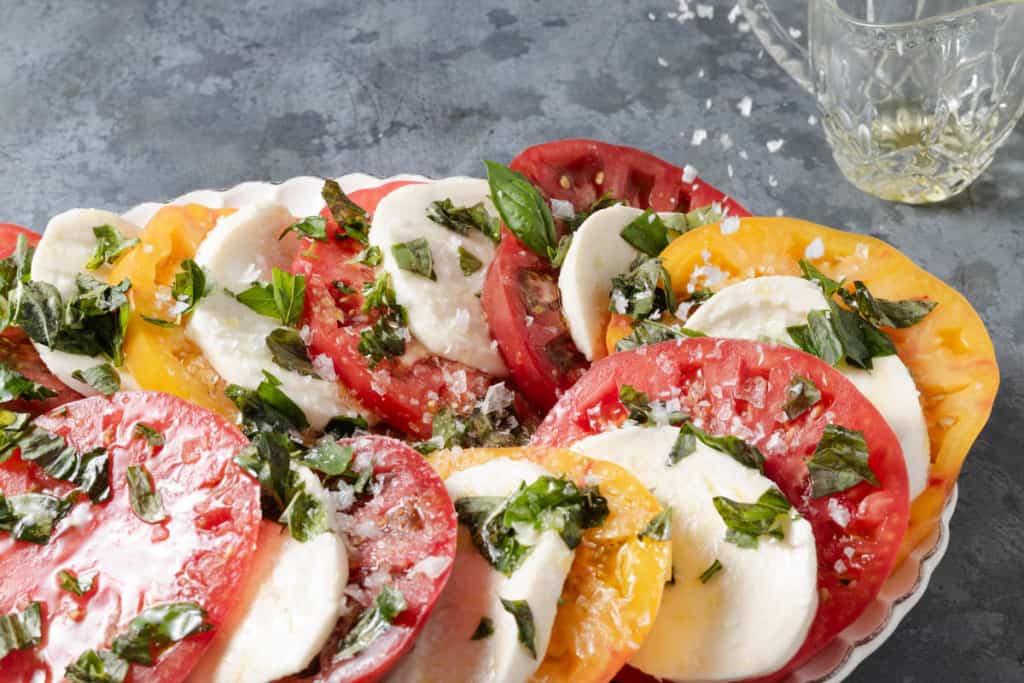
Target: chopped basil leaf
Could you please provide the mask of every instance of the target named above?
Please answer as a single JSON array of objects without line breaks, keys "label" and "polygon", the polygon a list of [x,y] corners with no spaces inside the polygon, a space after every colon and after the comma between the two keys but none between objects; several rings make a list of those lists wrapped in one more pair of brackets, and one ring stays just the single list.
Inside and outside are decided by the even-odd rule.
[{"label": "chopped basil leaf", "polygon": [[550,259],[557,246],[557,240],[553,218],[549,208],[537,189],[520,174],[504,166],[491,161],[484,161],[492,200],[503,222],[514,235],[529,249],[541,257]]},{"label": "chopped basil leaf", "polygon": [[555,268],[561,268],[563,264],[572,243],[573,235],[571,234],[565,234],[559,240],[557,246],[551,255],[551,265]]},{"label": "chopped basil leaf", "polygon": [[556,530],[570,549],[576,548],[582,538],[582,530],[602,525],[608,514],[607,501],[599,493],[596,487],[578,487],[568,479],[543,476],[528,485],[521,484],[518,490],[507,498],[483,497],[465,497],[455,501],[459,522],[467,526],[471,532],[474,545],[489,563],[505,575],[512,575],[533,548],[518,541],[515,526],[528,525],[538,530]]},{"label": "chopped basil leaf", "polygon": [[354,294],[358,291],[353,287],[344,282],[339,280],[334,282],[333,285],[336,290],[342,294],[347,295]]},{"label": "chopped basil leaf", "polygon": [[639,347],[676,339],[683,339],[689,337],[705,337],[704,333],[697,331],[665,324],[650,320],[637,320],[633,325],[633,330],[631,334],[619,340],[616,344],[616,351],[620,352],[634,349]]},{"label": "chopped basil leaf", "polygon": [[681,215],[685,220],[686,230],[679,226],[672,226],[681,232],[685,232],[704,225],[718,223],[722,222],[726,217],[725,213],[716,202],[706,206],[696,208],[684,214],[669,214],[672,216]]},{"label": "chopped basil leaf", "polygon": [[20,449],[20,457],[23,461],[36,463],[48,476],[74,484],[88,495],[92,503],[101,503],[109,499],[111,494],[108,463],[109,459],[105,449],[97,448],[83,453],[67,443],[64,437],[44,429],[33,424],[29,424],[18,437],[17,445]]},{"label": "chopped basil leaf", "polygon": [[624,204],[623,200],[614,198],[610,192],[606,192],[592,203],[588,208],[576,213],[570,218],[566,222],[570,232],[574,232],[594,213],[601,210],[615,205]]},{"label": "chopped basil leaf", "polygon": [[261,315],[278,319],[284,326],[295,326],[302,312],[305,298],[306,278],[302,274],[294,275],[275,266],[272,270],[272,283],[254,283],[249,288],[234,296],[237,300]]},{"label": "chopped basil leaf", "polygon": [[397,589],[385,585],[375,599],[373,606],[365,610],[341,642],[337,653],[334,657],[335,661],[347,659],[352,657],[363,651],[388,630],[395,619],[408,608],[403,594]]},{"label": "chopped basil leaf", "polygon": [[232,384],[225,389],[225,394],[241,411],[243,432],[250,436],[260,431],[277,432],[300,431],[308,428],[309,424],[301,408],[279,388],[280,380],[264,370],[265,379],[261,381],[256,390],[251,390]]},{"label": "chopped basil leaf", "polygon": [[637,319],[657,318],[661,312],[675,310],[676,304],[673,292],[671,278],[659,258],[635,261],[629,272],[612,278],[612,285],[609,301],[609,311]]},{"label": "chopped basil leaf", "polygon": [[670,540],[672,527],[671,520],[672,507],[666,507],[663,511],[650,520],[646,526],[638,535],[638,539],[650,539],[656,541],[665,541]]},{"label": "chopped basil leaf", "polygon": [[[649,256],[657,256],[667,247],[670,241],[670,230],[655,211],[645,210],[642,214],[625,226],[620,233],[621,238],[626,242],[641,252]],[[679,236],[675,231],[671,231],[672,237]]]},{"label": "chopped basil leaf", "polygon": [[483,400],[467,415],[459,415],[447,405],[433,416],[431,439],[416,446],[423,454],[443,448],[509,447],[525,445],[531,435],[527,426],[520,423],[515,412],[515,394],[501,383],[492,386]]},{"label": "chopped basil leaf", "polygon": [[876,487],[880,485],[868,463],[869,454],[863,432],[852,430],[836,425],[828,424],[825,429],[812,457],[807,464],[811,479],[813,498],[819,498],[843,491],[865,481]]},{"label": "chopped basil leaf", "polygon": [[19,446],[18,441],[22,436],[30,417],[28,413],[21,413],[0,409],[0,463],[5,462],[11,455],[15,446]]},{"label": "chopped basil leaf", "polygon": [[855,313],[841,308],[833,301],[829,301],[831,326],[840,343],[847,363],[856,367],[867,369],[872,369],[872,353],[864,332],[866,325]]},{"label": "chopped basil leaf", "polygon": [[355,240],[365,246],[368,245],[370,225],[365,211],[347,196],[336,181],[328,179],[324,183],[321,194],[334,220],[347,237]]},{"label": "chopped basil leaf", "polygon": [[820,358],[831,365],[835,365],[844,356],[842,344],[835,332],[829,318],[829,312],[823,311],[811,311],[808,315],[808,321],[806,325],[788,327],[787,331],[796,345],[802,350]]},{"label": "chopped basil leaf", "polygon": [[695,426],[691,422],[686,422],[681,427],[679,431],[691,434],[707,446],[713,449],[728,455],[742,465],[763,472],[764,457],[757,447],[735,436],[728,435],[724,436],[713,436]]},{"label": "chopped basil leaf", "polygon": [[102,395],[109,397],[121,389],[120,374],[108,363],[103,363],[86,369],[79,369],[72,372],[71,377],[76,380],[88,385]]},{"label": "chopped basil leaf", "polygon": [[129,465],[126,474],[129,491],[130,506],[137,517],[147,523],[154,524],[166,520],[168,515],[164,509],[161,495],[157,489],[150,473],[144,465]]},{"label": "chopped basil leaf", "polygon": [[35,647],[40,642],[42,635],[41,602],[33,602],[22,612],[11,612],[0,616],[0,661],[11,652],[30,649]]},{"label": "chopped basil leaf", "polygon": [[348,470],[353,458],[353,451],[352,447],[339,444],[331,436],[324,436],[302,456],[300,462],[308,467],[329,477],[340,476]]},{"label": "chopped basil leaf", "polygon": [[303,490],[295,493],[279,520],[287,526],[292,537],[301,542],[305,542],[318,535],[331,530],[327,509],[319,498]]},{"label": "chopped basil leaf", "polygon": [[473,254],[460,245],[457,251],[458,252],[460,268],[464,276],[468,277],[479,271],[483,266],[483,262]]},{"label": "chopped basil leaf", "polygon": [[85,265],[87,270],[95,270],[106,264],[113,264],[128,250],[140,243],[138,238],[126,239],[116,227],[106,224],[91,228],[96,239],[96,246],[93,255]]},{"label": "chopped basil leaf", "polygon": [[535,626],[531,608],[526,600],[509,600],[501,598],[501,603],[504,609],[514,618],[517,628],[517,638],[519,642],[530,654],[532,658],[537,659],[535,640]]},{"label": "chopped basil leaf", "polygon": [[26,493],[14,495],[9,498],[0,493],[0,531],[9,532],[14,539],[44,545],[48,542],[57,524],[70,510],[77,500],[78,490],[71,492],[63,499],[47,493]]},{"label": "chopped basil leaf", "polygon": [[87,356],[104,355],[116,365],[122,364],[124,335],[131,315],[130,307],[126,294],[131,285],[127,278],[116,285],[109,285],[81,272],[76,277],[76,292],[65,303],[56,287],[48,283],[35,281],[27,283],[22,286],[16,322],[32,340],[49,348]]},{"label": "chopped basil leaf", "polygon": [[488,617],[482,617],[479,623],[471,637],[471,640],[476,641],[485,639],[493,635],[495,630],[493,620]]},{"label": "chopped basil leaf", "polygon": [[429,244],[425,238],[418,238],[407,242],[394,244],[391,248],[392,254],[399,268],[432,280],[437,281],[433,266],[433,260]]},{"label": "chopped basil leaf", "polygon": [[65,677],[74,683],[122,683],[126,680],[129,669],[129,663],[109,650],[102,650],[98,651],[90,649],[85,651],[76,662],[70,665],[65,672]]},{"label": "chopped basil leaf", "polygon": [[679,425],[687,420],[688,416],[680,411],[670,411],[663,402],[656,401],[652,402],[646,393],[638,391],[630,385],[620,385],[619,396],[620,402],[627,411],[627,419],[640,426],[656,426],[660,424]]},{"label": "chopped basil leaf", "polygon": [[785,391],[785,401],[782,408],[788,419],[792,420],[805,412],[820,401],[822,394],[811,379],[795,373]]},{"label": "chopped basil leaf", "polygon": [[364,249],[351,259],[352,262],[372,267],[378,266],[382,261],[382,252],[378,246],[371,246]]},{"label": "chopped basil leaf", "polygon": [[713,497],[713,504],[728,528],[724,540],[743,548],[757,548],[759,536],[764,535],[784,540],[786,520],[795,519],[796,514],[789,502],[776,487],[769,487],[755,503],[743,503],[721,496]]},{"label": "chopped basil leaf", "polygon": [[134,438],[144,438],[150,446],[158,447],[164,445],[165,441],[164,437],[159,431],[152,427],[140,422],[135,425],[133,433]]},{"label": "chopped basil leaf", "polygon": [[0,362],[0,403],[19,399],[24,400],[41,400],[57,396],[57,392],[43,385],[36,383],[6,364]]},{"label": "chopped basil leaf", "polygon": [[319,215],[311,215],[297,221],[284,230],[279,236],[279,240],[284,238],[290,232],[295,232],[305,237],[319,241],[325,241],[327,238],[326,230],[327,220],[323,217]]},{"label": "chopped basil leaf", "polygon": [[197,634],[209,631],[214,627],[206,621],[207,613],[201,606],[194,602],[176,602],[146,608],[137,616],[130,621],[126,632],[115,637],[111,648],[114,654],[127,661],[151,667],[155,661],[154,650],[158,653],[172,644]]},{"label": "chopped basil leaf", "polygon": [[362,308],[363,312],[369,312],[375,309],[382,308],[396,307],[396,300],[390,274],[385,271],[378,274],[373,282],[363,284],[363,292],[364,300]]},{"label": "chopped basil leaf", "polygon": [[798,263],[803,274],[803,278],[813,282],[819,286],[826,297],[830,297],[840,290],[844,283],[842,279],[838,281],[831,279],[826,276],[807,260],[801,259]]},{"label": "chopped basil leaf", "polygon": [[297,475],[291,468],[293,442],[285,434],[274,432],[260,432],[253,435],[250,445],[241,450],[234,461],[261,484],[261,501],[264,519],[276,519],[280,517],[300,485]]},{"label": "chopped basil leaf", "polygon": [[407,315],[404,307],[397,305],[389,274],[382,271],[372,283],[365,283],[363,293],[363,312],[378,310],[382,311],[371,327],[362,331],[358,348],[361,354],[370,359],[370,368],[375,367],[384,359],[400,356],[405,353],[406,341],[409,337]]},{"label": "chopped basil leaf", "polygon": [[62,590],[73,594],[80,597],[88,593],[93,589],[97,575],[96,571],[89,572],[82,574],[76,575],[66,570],[62,570],[58,572],[58,582]]},{"label": "chopped basil leaf", "polygon": [[692,454],[696,449],[696,436],[692,431],[684,429],[680,429],[668,455],[668,464],[671,466],[677,464],[684,458]]},{"label": "chopped basil leaf", "polygon": [[711,289],[705,288],[697,288],[684,299],[685,302],[696,303],[701,303],[705,302],[715,294]]},{"label": "chopped basil leaf", "polygon": [[182,303],[186,306],[181,310],[176,314],[182,316],[191,313],[201,300],[212,292],[213,284],[208,271],[191,259],[186,259],[181,264],[181,270],[175,274],[171,292],[173,298],[179,308]]},{"label": "chopped basil leaf", "polygon": [[703,584],[707,583],[724,568],[720,561],[716,558],[713,562],[699,577],[700,582]]},{"label": "chopped basil leaf", "polygon": [[482,201],[472,206],[455,206],[451,200],[447,198],[442,200],[433,202],[427,214],[428,219],[459,234],[465,235],[471,230],[475,229],[496,243],[500,241],[500,221],[490,216]]},{"label": "chopped basil leaf", "polygon": [[180,326],[180,323],[176,321],[165,320],[160,318],[144,315],[139,316],[147,323],[160,327],[167,328],[175,328]]},{"label": "chopped basil leaf", "polygon": [[366,420],[359,416],[335,416],[330,419],[324,428],[324,433],[337,439],[350,437],[358,433],[368,431],[369,426]]},{"label": "chopped basil leaf", "polygon": [[301,375],[319,378],[310,358],[305,344],[296,330],[289,328],[276,328],[265,339],[266,345],[271,352],[273,362],[283,368]]},{"label": "chopped basil leaf", "polygon": [[935,308],[937,303],[933,301],[912,299],[902,300],[888,300],[874,297],[862,281],[855,281],[853,293],[844,289],[839,291],[841,297],[848,306],[867,322],[876,327],[906,328],[917,324]]}]

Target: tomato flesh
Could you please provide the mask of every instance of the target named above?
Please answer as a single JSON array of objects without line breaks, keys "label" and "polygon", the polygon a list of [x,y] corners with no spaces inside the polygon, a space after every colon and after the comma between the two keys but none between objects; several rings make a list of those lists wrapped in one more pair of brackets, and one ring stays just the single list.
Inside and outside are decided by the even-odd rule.
[{"label": "tomato flesh", "polygon": [[[765,471],[814,529],[818,559],[819,608],[803,647],[781,671],[763,680],[777,681],[812,657],[856,618],[875,597],[892,570],[907,527],[909,510],[907,476],[897,437],[878,412],[848,379],[816,357],[785,347],[746,341],[703,338],[666,342],[603,358],[560,400],[534,435],[533,444],[565,447],[586,436],[616,427],[627,418],[618,396],[621,385],[630,385],[655,400],[679,399],[682,411],[701,421],[706,432],[735,435],[757,446],[766,457]],[[807,463],[829,422],[863,432],[869,449],[869,465],[881,484],[877,489],[865,482],[832,496],[812,499]],[[811,379],[823,394],[820,402],[794,420],[787,420],[781,407],[794,373]],[[846,513],[836,514],[836,505]]]},{"label": "tomato flesh", "polygon": [[[548,260],[531,252],[506,229],[485,281],[482,302],[496,340],[515,383],[538,408],[547,411],[590,365],[573,343],[562,313],[557,284],[557,271]],[[606,192],[636,208],[683,212],[718,202],[732,215],[750,215],[741,206],[699,178],[686,184],[683,169],[639,150],[588,140],[566,140],[529,147],[512,160],[511,167],[536,186],[545,198],[571,202],[577,212],[586,210]]]},{"label": "tomato flesh", "polygon": [[[351,625],[351,620],[338,630],[321,654],[321,671],[314,680],[325,683],[369,683],[380,679],[412,645],[448,579],[456,551],[457,523],[455,511],[443,482],[421,455],[399,441],[381,436],[368,436],[343,440],[338,443],[352,447],[357,462],[364,458],[374,465],[375,494],[365,501],[358,501],[346,514],[350,585],[359,588],[355,593],[360,608],[352,611],[353,618],[371,605],[384,584],[401,591],[408,605],[386,632],[355,657],[336,663],[332,661],[339,640]],[[417,564],[424,561],[441,566],[438,571],[416,571]],[[358,531],[368,528],[374,531],[364,536]]]},{"label": "tomato flesh", "polygon": [[[88,649],[106,647],[143,608],[168,602],[196,601],[207,610],[209,623],[219,625],[233,604],[233,598],[252,560],[260,517],[259,486],[232,461],[247,441],[234,426],[212,413],[171,395],[128,391],[109,398],[96,396],[69,403],[58,411],[39,417],[36,424],[60,435],[80,451],[105,446],[110,457],[112,498],[97,505],[82,496],[45,546],[12,539],[9,534],[0,535],[0,614],[23,608],[31,601],[43,601],[44,640],[34,649],[12,653],[0,661],[0,680],[27,683],[40,671],[59,681],[68,665]],[[208,645],[213,634],[201,634],[183,640],[161,655],[152,668],[134,667],[134,680],[175,683],[184,679]],[[12,457],[0,467],[0,488],[6,496],[43,489],[63,496],[72,486],[49,478],[37,465]],[[160,494],[167,519],[154,525],[143,522],[131,509],[126,474],[128,465],[145,465]],[[62,569],[76,574],[97,571],[96,587],[82,598],[62,591],[56,579]],[[153,447],[134,433],[141,422],[163,434],[165,445]]]}]

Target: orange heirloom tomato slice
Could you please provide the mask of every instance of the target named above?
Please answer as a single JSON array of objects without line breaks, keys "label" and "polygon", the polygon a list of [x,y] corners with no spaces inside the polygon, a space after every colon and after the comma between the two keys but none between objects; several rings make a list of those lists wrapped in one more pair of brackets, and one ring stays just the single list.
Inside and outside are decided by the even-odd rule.
[{"label": "orange heirloom tomato slice", "polygon": [[[934,528],[969,450],[988,419],[998,389],[999,373],[993,345],[980,317],[963,295],[914,263],[897,249],[878,239],[790,218],[743,218],[737,231],[724,235],[718,225],[702,226],[674,240],[661,255],[677,294],[683,296],[688,284],[706,286],[707,265],[718,269],[726,276],[711,287],[714,291],[737,281],[764,275],[802,275],[798,265],[808,246],[820,238],[825,256],[812,260],[815,266],[831,279],[862,280],[875,296],[890,299],[928,298],[939,305],[919,323],[906,329],[887,329],[919,389],[932,450],[928,488],[912,502],[910,525],[898,558],[899,563]],[[628,318],[614,316],[605,338],[610,353],[619,339],[630,333],[631,324]]]},{"label": "orange heirloom tomato slice", "polygon": [[568,450],[551,448],[467,449],[457,453],[442,451],[428,458],[443,480],[454,473],[501,457],[530,460],[557,475],[564,475],[578,484],[595,483],[608,503],[610,514],[602,526],[586,530],[565,583],[547,651],[539,668],[531,679],[535,683],[603,683],[610,681],[643,641],[653,624],[671,568],[670,542],[638,538],[641,531],[663,508],[640,482],[624,469],[612,463],[589,459]]},{"label": "orange heirloom tomato slice", "polygon": [[125,339],[125,366],[143,389],[169,393],[191,401],[232,420],[237,414],[236,408],[224,394],[224,383],[199,350],[185,335],[184,326],[162,327],[143,320],[142,315],[173,321],[175,316],[170,310],[174,303],[170,293],[174,278],[184,260],[193,258],[199,245],[220,218],[233,213],[235,209],[211,209],[200,205],[190,204],[185,206],[167,205],[157,211],[139,236],[140,244],[116,262],[107,279],[112,284],[128,277],[132,285],[129,295],[133,308]]}]

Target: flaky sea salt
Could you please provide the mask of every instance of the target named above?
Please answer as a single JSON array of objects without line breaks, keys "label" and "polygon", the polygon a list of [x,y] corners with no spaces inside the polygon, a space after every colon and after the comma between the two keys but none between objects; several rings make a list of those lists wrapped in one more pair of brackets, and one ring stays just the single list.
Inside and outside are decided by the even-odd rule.
[{"label": "flaky sea salt", "polygon": [[743,117],[748,117],[751,115],[753,102],[751,96],[744,96],[737,105],[737,108]]},{"label": "flaky sea salt", "polygon": [[697,175],[697,169],[690,164],[686,164],[683,169],[682,180],[685,183],[692,183],[696,179]]}]

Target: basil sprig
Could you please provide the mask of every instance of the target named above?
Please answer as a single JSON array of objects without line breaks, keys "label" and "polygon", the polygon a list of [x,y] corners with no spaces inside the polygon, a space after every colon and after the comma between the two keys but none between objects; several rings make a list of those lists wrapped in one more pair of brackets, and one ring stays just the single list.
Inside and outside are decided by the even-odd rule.
[{"label": "basil sprig", "polygon": [[408,606],[405,598],[401,591],[390,586],[384,586],[380,593],[376,597],[372,606],[363,612],[339,645],[339,649],[334,658],[337,661],[351,658],[363,651],[388,630],[394,621]]},{"label": "basil sprig", "polygon": [[241,411],[243,432],[250,436],[259,432],[282,432],[301,431],[309,427],[308,420],[299,406],[286,394],[280,388],[281,380],[264,370],[264,377],[255,390],[247,389],[238,385],[229,385],[225,390],[225,394]]},{"label": "basil sprig", "polygon": [[295,275],[274,266],[272,270],[272,281],[268,283],[255,282],[244,291],[233,295],[240,302],[261,315],[277,319],[284,325],[292,327],[296,325],[303,309],[305,299],[306,277],[300,274]]},{"label": "basil sprig", "polygon": [[521,483],[519,489],[507,497],[465,497],[454,501],[459,521],[469,528],[475,546],[489,563],[502,573],[511,576],[534,548],[519,541],[515,526],[526,525],[538,530],[552,530],[557,531],[568,548],[573,549],[581,542],[583,529],[602,525],[608,514],[608,504],[596,487],[579,487],[568,479],[543,476],[529,484]]},{"label": "basil sprig", "polygon": [[880,485],[868,462],[869,454],[863,432],[849,429],[837,425],[829,424],[825,429],[812,457],[807,464],[811,479],[813,498],[819,498],[849,489],[862,482],[867,482],[876,488]]},{"label": "basil sprig", "polygon": [[507,227],[526,247],[539,256],[549,260],[556,254],[558,243],[554,221],[549,207],[537,189],[520,174],[503,165],[490,161],[484,161],[487,173],[492,200],[502,220]]},{"label": "basil sprig", "polygon": [[92,227],[93,233],[96,239],[96,246],[92,256],[85,266],[89,270],[96,270],[106,264],[113,264],[124,255],[127,251],[140,243],[138,238],[125,238],[117,228],[107,224]]},{"label": "basil sprig", "polygon": [[770,487],[753,503],[746,503],[735,501],[723,496],[713,497],[713,505],[727,527],[725,540],[742,548],[757,548],[760,535],[784,540],[787,521],[799,517],[790,503],[776,487]]}]

